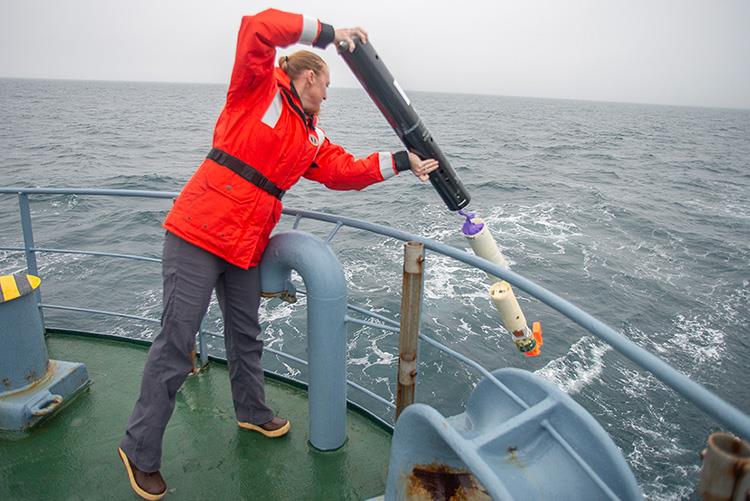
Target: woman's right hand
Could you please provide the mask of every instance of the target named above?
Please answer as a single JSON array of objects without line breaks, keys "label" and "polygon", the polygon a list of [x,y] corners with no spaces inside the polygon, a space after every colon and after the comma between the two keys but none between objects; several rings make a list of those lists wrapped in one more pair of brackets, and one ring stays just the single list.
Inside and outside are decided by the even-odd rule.
[{"label": "woman's right hand", "polygon": [[412,172],[423,182],[427,181],[430,173],[437,169],[439,165],[437,160],[431,159],[421,160],[419,156],[409,151],[409,159]]},{"label": "woman's right hand", "polygon": [[334,41],[336,47],[339,48],[341,42],[346,42],[349,52],[353,52],[355,48],[354,36],[358,36],[363,44],[367,43],[367,34],[363,28],[359,27],[347,28],[336,29]]}]

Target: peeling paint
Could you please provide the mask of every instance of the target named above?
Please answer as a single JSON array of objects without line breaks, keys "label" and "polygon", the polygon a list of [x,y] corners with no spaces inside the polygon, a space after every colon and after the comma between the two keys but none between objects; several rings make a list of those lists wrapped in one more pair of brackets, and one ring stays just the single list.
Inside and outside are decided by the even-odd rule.
[{"label": "peeling paint", "polygon": [[489,501],[491,498],[472,473],[465,469],[455,468],[442,464],[415,465],[407,478],[406,493],[406,499],[417,501],[427,500],[438,501],[462,501],[466,500]]}]

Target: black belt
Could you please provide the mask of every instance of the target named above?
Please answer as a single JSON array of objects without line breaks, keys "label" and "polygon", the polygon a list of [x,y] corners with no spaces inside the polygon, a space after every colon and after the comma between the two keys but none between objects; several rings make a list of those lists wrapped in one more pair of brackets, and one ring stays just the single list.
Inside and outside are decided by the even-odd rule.
[{"label": "black belt", "polygon": [[212,160],[219,164],[228,168],[246,180],[278,199],[281,200],[286,190],[282,190],[260,172],[251,166],[239,159],[217,148],[212,148],[206,157]]}]

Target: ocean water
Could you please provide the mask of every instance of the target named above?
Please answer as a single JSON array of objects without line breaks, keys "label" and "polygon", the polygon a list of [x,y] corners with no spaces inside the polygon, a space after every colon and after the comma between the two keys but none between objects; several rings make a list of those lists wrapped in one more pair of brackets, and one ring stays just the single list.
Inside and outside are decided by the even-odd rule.
[{"label": "ocean water", "polygon": [[[750,340],[750,111],[412,92],[413,104],[473,196],[470,208],[486,219],[513,269],[574,303],[750,414]],[[620,447],[649,499],[695,498],[700,452],[708,434],[721,428],[710,418],[581,328],[521,292],[519,299],[528,319],[541,321],[546,335],[542,356],[530,359],[519,356],[488,300],[486,276],[448,258],[427,254],[423,332],[492,369],[509,366],[528,369],[558,384],[596,417]],[[210,85],[58,81],[0,80],[0,186],[93,187],[179,191],[210,148],[214,122],[223,104],[225,85]],[[37,246],[160,255],[163,233],[160,226],[171,201],[79,196],[34,196],[31,207]],[[434,190],[408,174],[358,192],[333,192],[303,179],[285,198],[285,206],[341,214],[399,228],[465,249],[458,216],[447,211]],[[160,265],[66,254],[41,254],[39,261],[45,303],[84,306],[158,318],[161,306]],[[402,248],[400,242],[343,229],[332,242],[349,280],[350,301],[391,317],[398,317]],[[362,90],[332,89],[320,119],[327,136],[357,155],[399,148],[399,141]],[[398,335],[366,327],[349,326],[349,377],[390,399],[394,398]],[[459,413],[479,375],[427,346],[421,346],[417,400],[430,403],[447,415]],[[305,358],[305,299],[294,305],[265,302],[262,309],[266,345]],[[47,324],[146,338],[158,333],[153,324],[47,310]],[[22,245],[16,196],[0,196],[0,247]],[[25,266],[22,254],[0,250],[0,273],[16,272]],[[304,379],[304,369],[267,354],[263,361],[274,370]],[[219,308],[211,304],[208,328],[221,332]],[[325,237],[331,227],[303,221],[301,228]],[[220,337],[210,342],[213,352],[223,352]],[[354,398],[382,413],[367,397]],[[291,227],[291,218],[283,218],[278,231]]]}]

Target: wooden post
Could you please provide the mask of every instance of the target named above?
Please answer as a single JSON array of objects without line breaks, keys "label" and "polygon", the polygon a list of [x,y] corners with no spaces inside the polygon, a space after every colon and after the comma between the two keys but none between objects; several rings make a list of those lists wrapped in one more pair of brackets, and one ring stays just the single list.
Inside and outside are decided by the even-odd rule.
[{"label": "wooden post", "polygon": [[404,244],[404,262],[402,296],[400,320],[400,339],[399,348],[398,383],[396,402],[396,420],[407,406],[414,402],[417,371],[417,350],[421,311],[424,252],[424,244],[417,242],[411,241]]}]

